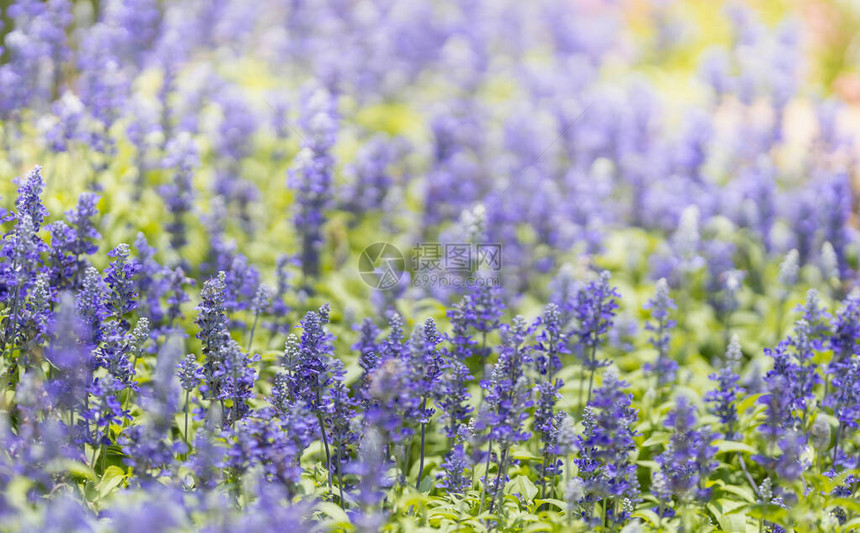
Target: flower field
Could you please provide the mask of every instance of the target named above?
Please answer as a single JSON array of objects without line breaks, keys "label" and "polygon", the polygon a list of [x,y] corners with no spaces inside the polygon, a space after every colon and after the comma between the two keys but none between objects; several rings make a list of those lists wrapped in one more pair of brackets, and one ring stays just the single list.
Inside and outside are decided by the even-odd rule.
[{"label": "flower field", "polygon": [[659,0],[434,1],[430,0],[0,0],[0,532],[37,532],[620,531],[831,532],[860,530],[860,235],[858,229],[860,130],[860,9],[850,0],[715,2]]}]

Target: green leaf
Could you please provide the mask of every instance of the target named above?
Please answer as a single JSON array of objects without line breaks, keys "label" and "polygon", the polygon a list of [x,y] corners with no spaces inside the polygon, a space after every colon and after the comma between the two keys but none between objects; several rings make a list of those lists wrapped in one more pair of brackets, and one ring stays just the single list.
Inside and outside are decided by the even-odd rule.
[{"label": "green leaf", "polygon": [[670,434],[667,432],[656,432],[650,437],[641,445],[644,447],[648,447],[652,446],[665,444],[669,442],[670,438]]},{"label": "green leaf", "polygon": [[779,523],[787,514],[788,511],[774,504],[766,503],[756,503],[758,504],[742,507],[747,507],[748,511],[747,514],[753,519],[773,521]]},{"label": "green leaf", "polygon": [[98,490],[99,498],[103,498],[109,494],[123,482],[125,478],[125,472],[119,467],[112,465],[106,469],[98,485]]},{"label": "green leaf", "polygon": [[505,490],[508,494],[520,494],[525,501],[530,501],[538,494],[538,489],[532,481],[527,476],[519,475],[512,480],[507,486]]},{"label": "green leaf", "polygon": [[337,524],[349,524],[350,520],[344,510],[338,505],[332,502],[323,502],[317,505],[317,510],[329,517],[331,521]]},{"label": "green leaf", "polygon": [[738,507],[743,507],[744,504],[731,500],[725,499],[719,499],[715,502],[709,503],[707,507],[716,518],[719,523],[721,530],[732,533],[742,533],[746,531],[747,519],[746,514],[740,511],[734,512]]},{"label": "green leaf", "polygon": [[536,499],[534,503],[538,506],[545,504],[555,505],[559,510],[566,510],[569,505],[565,502],[560,500],[547,498],[548,499]]},{"label": "green leaf", "polygon": [[721,489],[722,491],[731,493],[739,496],[749,503],[755,503],[756,499],[754,494],[752,490],[746,487],[742,487],[729,484],[725,484]]},{"label": "green leaf", "polygon": [[860,502],[854,499],[846,498],[832,498],[829,503],[833,505],[837,505],[855,513],[860,513]]},{"label": "green leaf", "polygon": [[431,491],[434,485],[434,480],[433,476],[424,476],[422,479],[418,489],[422,493],[426,494]]},{"label": "green leaf", "polygon": [[67,473],[79,480],[97,481],[96,473],[87,465],[77,461],[66,459],[61,459],[63,460],[52,461],[49,465],[47,469],[50,473]]},{"label": "green leaf", "polygon": [[764,396],[764,393],[760,393],[747,396],[745,399],[738,403],[737,407],[738,413],[744,413],[755,405],[756,401],[761,397]]},{"label": "green leaf", "polygon": [[636,462],[637,465],[650,470],[656,470],[660,468],[660,464],[653,460],[641,460]]},{"label": "green leaf", "polygon": [[522,531],[527,533],[547,531],[545,532],[554,531],[557,529],[552,524],[544,521],[540,521],[531,524]]},{"label": "green leaf", "polygon": [[735,441],[718,440],[713,443],[718,448],[718,453],[737,452],[751,454],[756,453],[756,449],[747,444],[741,442]]},{"label": "green leaf", "polygon": [[644,520],[654,527],[659,527],[660,521],[660,517],[653,511],[649,509],[643,509],[632,513],[631,516],[640,518]]}]

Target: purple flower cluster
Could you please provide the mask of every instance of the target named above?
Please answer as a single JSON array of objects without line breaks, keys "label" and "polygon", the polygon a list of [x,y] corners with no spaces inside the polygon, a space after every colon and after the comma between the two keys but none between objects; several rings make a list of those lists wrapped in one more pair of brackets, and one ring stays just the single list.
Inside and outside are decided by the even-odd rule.
[{"label": "purple flower cluster", "polygon": [[[853,523],[860,461],[860,262],[855,161],[844,60],[798,67],[842,51],[852,29],[844,6],[818,6],[835,38],[807,44],[815,23],[732,2],[719,13],[728,32],[696,32],[684,17],[716,8],[644,1],[632,18],[621,2],[283,1],[9,0],[0,21],[0,171],[18,190],[0,210],[0,524],[15,531],[178,530],[225,531],[454,529],[569,529],[620,530],[656,517],[656,529],[833,530]],[[402,244],[443,242],[470,246],[463,287],[406,285],[370,294],[347,266],[370,238]],[[677,79],[677,57],[695,71],[680,100],[659,79]],[[485,264],[487,244],[504,251],[504,264]],[[806,71],[827,76],[810,92]],[[695,397],[708,373],[714,389]]]}]

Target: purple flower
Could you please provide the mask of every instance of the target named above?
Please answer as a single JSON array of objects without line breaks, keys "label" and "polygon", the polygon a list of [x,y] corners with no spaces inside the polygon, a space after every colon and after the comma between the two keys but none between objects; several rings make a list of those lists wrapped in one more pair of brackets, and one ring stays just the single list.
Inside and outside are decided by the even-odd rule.
[{"label": "purple flower", "polygon": [[333,380],[331,363],[333,356],[332,337],[325,328],[329,318],[329,307],[325,305],[316,312],[308,312],[300,324],[302,333],[294,361],[290,362],[295,371],[293,375],[293,387],[292,396],[312,413],[321,416],[329,412],[330,404],[324,400],[326,390]]},{"label": "purple flower", "polygon": [[567,352],[567,337],[562,331],[561,317],[558,307],[550,302],[546,307],[543,317],[539,317],[533,327],[542,327],[535,346],[534,362],[542,381],[536,385],[537,401],[533,426],[540,438],[542,445],[543,462],[541,468],[541,479],[542,493],[548,477],[556,475],[560,472],[559,463],[554,457],[558,452],[557,436],[560,424],[565,415],[561,412],[555,413],[555,405],[560,396],[559,392],[564,382],[553,375],[563,367],[559,356]]},{"label": "purple flower", "polygon": [[673,497],[682,502],[708,499],[711,491],[704,486],[710,473],[719,465],[713,458],[718,450],[711,443],[712,438],[708,429],[696,430],[696,410],[685,397],[681,396],[676,401],[676,405],[666,418],[665,426],[671,430],[672,434],[664,452],[655,458],[660,467],[659,471],[655,473],[655,491],[657,496],[668,503]]},{"label": "purple flower", "polygon": [[[438,332],[435,322],[432,318],[428,318],[422,327],[416,327],[415,334],[410,342],[410,349],[406,361],[413,374],[414,384],[416,393],[425,398],[425,405],[428,399],[439,394],[440,379],[443,373],[445,363],[438,345],[443,341]],[[428,423],[434,409],[426,409],[425,413],[421,420],[422,424]]]},{"label": "purple flower", "polygon": [[818,292],[811,288],[807,293],[806,299],[803,305],[798,306],[796,310],[803,313],[802,318],[807,324],[809,329],[808,336],[812,342],[816,343],[817,347],[830,333],[829,321],[831,317],[826,308],[822,307]]},{"label": "purple flower", "polygon": [[405,359],[407,354],[407,347],[404,341],[404,336],[403,321],[401,316],[396,312],[390,314],[388,318],[389,332],[386,338],[381,343],[382,350],[381,359],[386,360],[393,358],[400,359]]},{"label": "purple flower", "polygon": [[224,432],[230,446],[225,456],[225,466],[233,468],[240,472],[245,472],[256,466],[260,466],[266,479],[279,484],[286,488],[289,494],[294,494],[301,477],[302,469],[299,461],[302,453],[312,440],[313,424],[308,424],[309,418],[290,417],[279,421],[270,410],[260,410],[236,423],[235,427]]},{"label": "purple flower", "polygon": [[42,252],[46,251],[47,247],[38,234],[48,212],[40,199],[44,188],[44,181],[41,175],[41,167],[37,166],[24,179],[19,181],[18,196],[16,200],[15,227],[3,236],[2,247],[0,254],[5,260],[0,265],[0,297],[10,309],[10,319],[6,322],[5,343],[15,343],[21,306],[42,265]]},{"label": "purple flower", "polygon": [[[849,439],[851,435],[856,429],[860,420],[860,356],[852,355],[842,361],[830,364],[833,370],[832,379],[829,385],[829,393],[824,397],[823,405],[831,409],[838,422],[836,438],[833,454],[834,465],[847,462],[840,454],[840,441]],[[860,464],[860,455],[856,461]],[[843,445],[843,455],[845,450]]]},{"label": "purple flower", "polygon": [[505,310],[505,305],[501,297],[501,292],[500,288],[491,284],[480,284],[464,298],[462,305],[462,311],[468,324],[483,335],[499,328],[499,321]]},{"label": "purple flower", "polygon": [[842,303],[833,320],[829,345],[833,352],[834,356],[827,370],[831,373],[836,365],[842,362],[852,355],[858,352],[858,340],[860,340],[860,292],[852,292]]},{"label": "purple flower", "polygon": [[157,250],[149,245],[143,233],[139,232],[133,244],[139,257],[131,259],[133,266],[134,291],[143,297],[139,303],[139,313],[147,317],[155,324],[161,324],[164,318],[164,313],[161,303],[161,298],[168,288],[167,282],[165,278],[165,269],[155,258]]},{"label": "purple flower", "polygon": [[183,317],[181,305],[189,301],[189,297],[185,290],[185,286],[192,286],[195,284],[194,280],[186,276],[184,271],[180,266],[172,270],[166,270],[164,273],[168,296],[166,300],[167,305],[167,309],[165,314],[167,319],[166,328],[172,329],[175,322]]},{"label": "purple flower", "polygon": [[178,374],[182,388],[186,391],[191,391],[201,384],[204,376],[202,367],[198,366],[195,354],[187,354],[177,366]]},{"label": "purple flower", "polygon": [[106,369],[108,373],[115,381],[111,386],[118,390],[127,387],[138,390],[134,382],[135,370],[131,357],[134,352],[133,339],[123,327],[111,318],[104,326],[102,336],[102,342],[95,352],[97,364]]},{"label": "purple flower", "polygon": [[656,295],[646,303],[645,309],[651,310],[651,315],[654,322],[647,323],[646,328],[654,334],[648,341],[658,352],[657,363],[645,365],[645,371],[657,375],[658,387],[675,381],[678,364],[668,356],[671,339],[671,331],[676,322],[670,318],[670,311],[675,308],[674,302],[669,295],[669,287],[664,277],[657,281]]},{"label": "purple flower", "polygon": [[[770,375],[766,382],[766,393],[758,399],[757,403],[765,406],[764,419],[757,430],[764,435],[769,443],[774,443],[790,429],[795,426],[797,421],[792,410],[791,375],[783,372],[778,372]],[[777,357],[781,357],[780,352],[773,352]]]},{"label": "purple flower", "polygon": [[368,399],[367,395],[369,386],[369,375],[380,363],[380,356],[381,348],[380,344],[377,340],[381,332],[372,319],[366,317],[360,325],[355,327],[360,333],[359,339],[352,345],[352,349],[358,352],[358,364],[363,370],[362,378],[359,393],[362,396],[366,406]]},{"label": "purple flower", "polygon": [[531,348],[523,345],[527,335],[532,331],[521,317],[516,317],[511,325],[503,327],[503,345],[490,379],[481,381],[481,387],[486,391],[483,405],[475,425],[475,431],[488,431],[487,439],[503,445],[509,445],[527,440],[531,434],[525,430],[524,423],[528,416],[527,409],[532,406],[531,392],[525,372],[527,364],[531,362]]},{"label": "purple flower", "polygon": [[611,510],[606,517],[617,523],[624,523],[629,517],[629,512],[620,506],[623,499],[637,500],[639,496],[639,486],[636,474],[636,465],[632,462],[631,454],[636,448],[633,438],[636,434],[633,428],[638,419],[637,412],[631,405],[632,395],[624,391],[628,384],[619,380],[615,369],[605,372],[602,386],[594,391],[594,397],[583,412],[584,431],[577,441],[579,452],[574,462],[579,469],[579,477],[583,483],[583,492],[578,502],[583,518],[590,523],[596,518],[595,503],[604,502],[606,509]]},{"label": "purple flower", "polygon": [[49,214],[47,209],[43,204],[41,198],[44,188],[44,180],[41,174],[41,166],[36,165],[33,169],[23,180],[17,181],[19,185],[18,192],[18,196],[16,200],[16,219],[21,220],[25,215],[28,216],[36,231],[40,229],[45,219]]},{"label": "purple flower", "polygon": [[437,488],[444,489],[449,493],[456,494],[463,494],[472,484],[472,480],[470,474],[470,464],[469,459],[463,444],[457,442],[445,456],[441,466],[443,473],[438,475],[439,482],[436,485]]},{"label": "purple flower", "polygon": [[159,188],[159,192],[163,199],[171,217],[170,221],[165,225],[165,229],[170,235],[170,242],[173,249],[179,252],[187,243],[186,227],[188,215],[193,211],[194,194],[192,181],[194,169],[198,166],[199,162],[196,143],[187,133],[182,133],[168,142],[165,149],[166,153],[161,165],[171,171],[171,181]]},{"label": "purple flower", "polygon": [[790,483],[799,479],[804,471],[809,465],[804,457],[807,440],[806,434],[793,430],[789,430],[780,438],[777,444],[781,453],[776,457],[770,457],[756,454],[751,457],[754,461],[773,471],[783,480]]},{"label": "purple flower", "polygon": [[88,267],[84,273],[80,289],[74,301],[75,309],[85,328],[81,338],[87,345],[94,346],[102,339],[102,324],[108,316],[107,298],[108,288],[98,271],[93,267]]},{"label": "purple flower", "polygon": [[101,237],[92,220],[98,213],[96,205],[100,199],[97,195],[85,192],[80,195],[75,209],[66,212],[67,223],[62,221],[57,221],[48,226],[51,234],[50,259],[52,283],[58,287],[74,289],[79,289],[81,276],[87,265],[86,261],[82,256],[93,254],[99,247],[95,244]]},{"label": "purple flower", "polygon": [[86,326],[76,315],[76,301],[70,293],[63,293],[50,326],[50,336],[45,356],[55,368],[55,372],[47,385],[47,389],[53,405],[57,408],[72,412],[81,412],[87,402],[87,389],[92,381],[93,361],[87,346],[79,342],[86,332]]},{"label": "purple flower", "polygon": [[337,129],[337,120],[334,99],[322,88],[305,90],[302,100],[300,125],[305,134],[301,150],[297,156],[289,177],[289,186],[296,191],[296,211],[294,222],[297,231],[301,237],[301,262],[303,274],[307,277],[316,277],[320,271],[320,254],[323,243],[323,229],[326,219],[325,211],[330,207],[334,169],[334,160],[330,153]]},{"label": "purple flower", "polygon": [[577,293],[573,314],[577,324],[572,333],[577,338],[583,352],[583,365],[592,371],[610,364],[609,360],[602,360],[597,358],[597,348],[604,342],[609,329],[612,325],[618,306],[617,300],[620,296],[615,288],[609,285],[610,275],[607,271],[602,271],[597,280],[591,282]]},{"label": "purple flower", "polygon": [[222,349],[231,341],[227,325],[227,321],[224,307],[225,289],[224,282],[225,276],[223,272],[219,272],[218,276],[206,281],[201,292],[201,301],[197,308],[199,313],[195,322],[198,327],[197,338],[201,340],[204,359],[204,366],[205,384],[201,391],[205,399],[214,399],[221,396],[220,383],[217,373],[220,369]]},{"label": "purple flower", "polygon": [[737,373],[742,356],[741,347],[737,335],[733,335],[726,354],[724,366],[717,372],[710,375],[710,379],[717,383],[717,388],[706,393],[704,398],[707,403],[711,404],[709,411],[716,416],[725,427],[725,438],[732,441],[735,435],[735,425],[738,419],[737,409],[735,404],[744,391],[738,385],[739,377]]},{"label": "purple flower", "polygon": [[225,403],[228,409],[225,423],[233,424],[246,415],[249,411],[248,401],[253,397],[253,391],[256,378],[256,372],[252,364],[259,360],[259,356],[250,356],[242,350],[238,343],[230,339],[226,344],[222,345],[216,359],[211,362],[217,364],[211,377],[214,389],[218,391],[217,399]]},{"label": "purple flower", "polygon": [[456,441],[473,410],[469,402],[471,395],[468,390],[469,383],[473,378],[467,366],[462,362],[456,359],[447,358],[443,364],[444,370],[439,382],[435,400],[441,412],[441,420],[445,421],[444,432],[450,443]]},{"label": "purple flower", "polygon": [[138,263],[130,259],[130,247],[126,244],[121,244],[108,253],[108,257],[114,258],[105,271],[105,282],[110,289],[107,299],[107,307],[110,317],[117,321],[122,328],[127,329],[128,323],[124,316],[137,308],[137,293],[134,278],[140,267]]},{"label": "purple flower", "polygon": [[345,173],[351,177],[351,181],[342,194],[345,208],[358,216],[362,215],[367,212],[377,210],[384,206],[386,198],[394,182],[391,167],[405,150],[406,141],[399,138],[389,139],[383,136],[375,136],[360,147],[352,164],[348,166]]},{"label": "purple flower", "polygon": [[371,401],[365,413],[365,423],[378,429],[385,442],[401,444],[415,433],[415,422],[420,416],[422,400],[415,392],[412,385],[412,376],[405,362],[399,358],[387,358],[369,376],[369,394]]},{"label": "purple flower", "polygon": [[115,424],[120,425],[132,418],[129,412],[124,409],[120,401],[120,394],[125,387],[122,383],[118,382],[111,374],[95,378],[89,388],[89,409],[82,415],[90,425],[89,443],[94,446],[112,444],[110,426]]},{"label": "purple flower", "polygon": [[449,358],[464,362],[473,355],[474,347],[477,343],[472,337],[469,331],[470,324],[467,316],[466,301],[453,305],[446,313],[451,325],[452,329],[450,333],[445,335],[445,339],[451,346],[447,354]]},{"label": "purple flower", "polygon": [[543,316],[538,318],[534,325],[535,328],[542,327],[541,331],[537,338],[535,349],[536,354],[534,358],[537,369],[540,374],[547,376],[550,381],[555,373],[562,368],[560,356],[567,353],[567,336],[562,329],[563,325],[560,311],[556,304],[551,303],[546,306]]}]

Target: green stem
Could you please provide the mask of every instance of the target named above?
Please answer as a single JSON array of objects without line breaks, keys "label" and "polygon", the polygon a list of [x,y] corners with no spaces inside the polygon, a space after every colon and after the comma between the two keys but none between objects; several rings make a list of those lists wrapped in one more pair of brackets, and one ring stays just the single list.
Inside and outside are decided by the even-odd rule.
[{"label": "green stem", "polygon": [[479,516],[483,511],[484,503],[486,492],[486,490],[488,483],[490,462],[492,454],[493,441],[489,440],[485,470],[484,479],[482,485],[482,489],[480,501]]},{"label": "green stem", "polygon": [[247,353],[250,354],[251,352],[252,345],[255,332],[258,322],[259,317],[259,313],[255,313],[255,316],[252,327],[250,331]]},{"label": "green stem", "polygon": [[[490,503],[489,512],[492,513],[493,511],[496,498],[499,494],[500,486],[503,482],[503,476],[506,476],[506,472],[508,459],[508,446],[506,445],[503,449],[498,473],[497,474],[494,485]],[[502,485],[502,492],[504,492],[503,487]]]},{"label": "green stem", "polygon": [[190,450],[190,439],[188,433],[189,413],[190,393],[189,389],[186,393],[184,411],[184,437],[186,444],[186,448],[183,460],[187,460],[188,454]]},{"label": "green stem", "polygon": [[331,470],[331,459],[330,452],[327,435],[325,429],[325,425],[321,415],[318,414],[318,419],[320,426],[321,437],[323,442],[326,458],[326,468],[328,479],[329,492],[333,492],[333,486]]},{"label": "green stem", "polygon": [[343,482],[341,464],[342,466],[342,446],[338,445],[337,452],[337,473],[338,477],[339,493],[340,505],[343,510],[346,506],[343,494]]},{"label": "green stem", "polygon": [[[425,441],[426,423],[422,422],[421,427],[420,444],[420,448],[419,469],[416,484],[416,489],[419,489],[423,474],[424,463],[425,447]],[[422,417],[424,412],[426,412],[427,399],[426,396],[423,400],[421,409],[422,411]]]},{"label": "green stem", "polygon": [[842,423],[840,422],[837,427],[835,438],[834,450],[833,455],[833,464],[834,466],[838,456],[839,441],[840,441],[842,427]]}]

